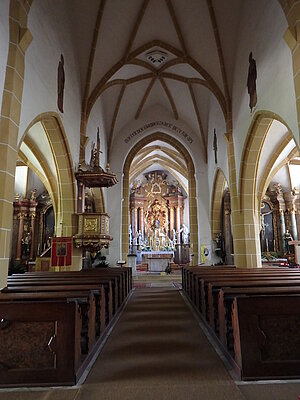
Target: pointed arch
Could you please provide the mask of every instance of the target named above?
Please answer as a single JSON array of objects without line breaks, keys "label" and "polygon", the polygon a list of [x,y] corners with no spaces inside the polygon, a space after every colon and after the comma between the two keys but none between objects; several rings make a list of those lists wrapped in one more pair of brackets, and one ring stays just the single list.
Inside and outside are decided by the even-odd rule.
[{"label": "pointed arch", "polygon": [[159,140],[167,143],[173,146],[183,157],[186,163],[188,172],[189,192],[189,207],[190,229],[190,242],[193,249],[193,263],[198,264],[198,222],[197,213],[196,190],[195,170],[193,161],[187,149],[175,138],[165,133],[159,132],[155,132],[142,139],[133,146],[126,158],[123,169],[123,191],[122,214],[122,234],[121,238],[122,248],[122,257],[125,261],[127,257],[129,246],[128,229],[129,231],[129,179],[130,167],[133,160],[137,153],[145,146],[154,141]]},{"label": "pointed arch", "polygon": [[[18,147],[19,152],[23,152],[20,149],[23,142],[27,145],[33,154],[36,156],[43,168],[44,174],[49,180],[50,191],[58,191],[50,194],[54,200],[54,204],[56,225],[56,236],[72,236],[75,232],[76,226],[73,225],[73,216],[75,212],[76,186],[72,157],[65,131],[59,115],[54,112],[47,112],[39,115],[29,124],[23,135]],[[55,173],[51,170],[45,159],[45,155],[41,152],[40,148],[33,143],[30,139],[28,133],[33,126],[38,123],[41,123],[50,147],[55,167]]]},{"label": "pointed arch", "polygon": [[262,150],[266,137],[273,121],[276,120],[282,123],[291,132],[286,122],[278,115],[269,111],[263,110],[256,113],[249,128],[242,155],[241,163],[239,192],[240,212],[241,221],[239,226],[242,226],[243,232],[240,232],[243,238],[239,237],[234,237],[234,243],[235,261],[236,265],[243,267],[261,267],[261,251],[259,237],[260,228],[259,213],[259,199],[257,185],[258,175],[258,168]]},{"label": "pointed arch", "polygon": [[222,202],[225,188],[228,186],[225,176],[223,172],[220,168],[217,168],[215,175],[212,194],[211,203],[211,217],[210,215],[211,223],[211,229],[212,241],[216,236],[217,234],[221,232],[222,228]]}]

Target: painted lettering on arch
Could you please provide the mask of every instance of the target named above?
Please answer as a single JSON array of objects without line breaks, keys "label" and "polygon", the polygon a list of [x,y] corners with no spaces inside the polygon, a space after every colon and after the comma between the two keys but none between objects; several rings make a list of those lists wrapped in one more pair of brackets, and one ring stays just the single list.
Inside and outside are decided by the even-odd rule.
[{"label": "painted lettering on arch", "polygon": [[146,130],[155,126],[161,126],[166,127],[183,136],[189,143],[193,143],[193,140],[190,135],[189,135],[183,130],[174,124],[163,121],[155,121],[146,124],[140,128],[130,133],[124,140],[125,143],[128,143],[131,139],[140,134]]}]

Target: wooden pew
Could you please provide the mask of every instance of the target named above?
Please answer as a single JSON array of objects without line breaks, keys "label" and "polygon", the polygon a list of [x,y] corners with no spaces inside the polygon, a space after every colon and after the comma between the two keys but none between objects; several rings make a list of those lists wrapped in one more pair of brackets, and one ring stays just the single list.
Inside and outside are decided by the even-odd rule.
[{"label": "wooden pew", "polygon": [[300,296],[294,295],[273,295],[271,296],[254,296],[236,297],[233,304],[233,326],[234,338],[235,360],[241,376],[242,380],[273,379],[300,378]]},{"label": "wooden pew", "polygon": [[193,285],[194,287],[194,283],[193,280],[195,276],[201,276],[202,274],[209,273],[220,273],[223,271],[227,271],[229,272],[237,268],[235,266],[231,266],[221,265],[223,266],[201,267],[186,267],[182,269],[182,284],[183,288],[187,294],[190,298],[194,298],[192,294],[194,290]]},{"label": "wooden pew", "polygon": [[[104,287],[106,303],[106,323],[109,323],[116,312],[118,307],[118,292],[117,279],[107,276],[96,280],[92,278],[73,278],[67,279],[67,277],[61,277],[57,277],[45,278],[32,278],[18,279],[16,278],[8,280],[7,289],[4,291],[12,291],[16,292],[20,287],[20,291],[27,287],[29,287],[31,291],[42,291],[44,286],[49,287],[53,286],[55,292],[55,288],[58,287],[58,290],[63,290],[58,286],[62,286],[66,290],[70,290],[65,288],[71,285],[80,287],[81,285],[85,285],[94,289]],[[90,285],[96,285],[96,287],[92,286]]]},{"label": "wooden pew", "polygon": [[282,286],[270,287],[249,287],[248,288],[242,287],[235,287],[237,288],[230,287],[220,288],[218,296],[218,309],[219,331],[219,337],[221,342],[229,351],[233,351],[233,346],[229,343],[232,342],[233,344],[232,329],[232,313],[231,315],[233,302],[236,297],[242,296],[265,295],[285,295],[300,294],[300,286],[290,286],[286,287]]},{"label": "wooden pew", "polygon": [[81,321],[80,310],[77,302],[68,303],[64,300],[50,300],[52,301],[35,302],[37,301],[0,302],[0,387],[32,386],[73,385],[81,362],[80,340],[81,330]]},{"label": "wooden pew", "polygon": [[244,271],[235,270],[234,272],[230,273],[226,272],[222,272],[217,275],[209,273],[201,276],[196,275],[195,279],[197,283],[196,287],[195,304],[200,310],[203,314],[207,313],[206,316],[209,320],[207,304],[208,302],[208,292],[207,288],[209,283],[216,282],[223,282],[223,286],[229,285],[232,280],[237,280],[240,282],[248,279],[253,280],[257,280],[265,278],[282,279],[288,277],[292,279],[300,279],[299,272],[287,271],[274,271],[268,272],[252,270]]},{"label": "wooden pew", "polygon": [[[121,271],[117,268],[113,271],[99,271],[83,273],[79,272],[65,273],[51,273],[46,277],[43,272],[36,275],[27,274],[10,277],[7,288],[3,289],[0,294],[0,309],[4,308],[9,306],[12,319],[14,309],[18,312],[20,304],[30,304],[35,311],[40,305],[42,309],[46,303],[57,304],[55,303],[68,304],[75,303],[80,317],[80,329],[76,336],[76,341],[73,345],[77,348],[76,355],[76,368],[72,373],[73,381],[60,380],[47,381],[35,380],[35,374],[31,375],[31,380],[27,377],[28,385],[35,385],[74,384],[86,367],[93,354],[92,348],[97,338],[97,345],[101,338],[95,337],[102,334],[107,323],[111,321],[112,316],[118,309],[131,289],[132,283],[131,268],[125,268]],[[11,385],[19,385],[26,373],[20,364],[20,374],[19,381],[12,378],[6,382],[5,376],[6,370],[4,365],[4,386]],[[26,316],[26,323],[30,329],[34,322]],[[107,294],[109,306],[105,307],[105,295]],[[105,308],[109,316],[105,322]],[[83,360],[81,356],[88,352]],[[6,329],[5,323],[0,328]],[[74,337],[74,331],[69,335]],[[85,341],[80,340],[81,335]],[[99,301],[94,301],[97,296]],[[18,349],[13,350],[18,354]],[[3,318],[2,322],[7,320]]]},{"label": "wooden pew", "polygon": [[86,354],[91,350],[94,345],[96,340],[96,336],[100,335],[100,326],[96,327],[99,322],[96,313],[96,304],[95,295],[99,294],[99,290],[79,290],[81,291],[47,292],[42,292],[34,293],[30,292],[26,293],[0,293],[0,302],[34,301],[43,302],[41,301],[62,300],[69,302],[76,301],[78,304],[80,309],[82,320],[82,334],[83,340],[81,354]]},{"label": "wooden pew", "polygon": [[82,271],[60,272],[37,272],[13,275],[12,277],[24,278],[28,276],[33,277],[51,277],[66,276],[69,278],[78,276],[78,274],[83,274],[84,277],[91,276],[116,276],[118,280],[120,280],[118,299],[119,307],[132,289],[132,269],[127,267],[126,268],[122,268],[110,268],[100,269],[95,268],[80,270]]},{"label": "wooden pew", "polygon": [[215,329],[215,312],[218,308],[218,291],[223,287],[239,287],[243,288],[265,286],[270,286],[274,287],[279,286],[296,286],[300,284],[300,275],[292,276],[294,275],[286,275],[284,276],[252,276],[242,277],[236,276],[229,279],[222,278],[218,279],[213,279],[208,282],[203,279],[201,283],[202,289],[201,301],[203,314],[213,329]]},{"label": "wooden pew", "polygon": [[[190,300],[197,303],[197,293],[201,297],[200,306],[203,319],[216,339],[219,334],[222,349],[227,357],[232,360],[232,355],[237,361],[234,365],[244,379],[264,379],[294,375],[298,377],[300,373],[300,354],[296,356],[298,364],[298,373],[293,363],[283,358],[283,362],[289,362],[290,371],[286,374],[280,367],[280,363],[276,362],[272,358],[277,357],[277,353],[273,349],[274,344],[267,346],[270,361],[275,369],[270,372],[268,377],[266,374],[266,363],[261,365],[262,370],[256,370],[253,363],[250,370],[244,367],[250,365],[252,361],[252,351],[248,351],[248,344],[244,337],[244,332],[250,334],[256,327],[246,326],[250,311],[245,312],[243,316],[244,320],[243,331],[240,333],[240,325],[236,322],[239,318],[238,307],[234,308],[231,322],[231,305],[246,298],[250,301],[248,306],[254,306],[251,302],[252,298],[267,297],[272,305],[272,299],[280,294],[285,299],[293,295],[300,295],[300,275],[299,270],[292,270],[285,268],[268,268],[241,270],[241,269],[217,271],[208,269],[201,271],[194,269],[182,274],[186,281],[185,287]],[[256,343],[253,336],[253,343],[256,347],[256,362],[260,362],[262,355],[261,347],[257,340],[260,335],[256,335]],[[274,322],[281,310],[277,308],[277,312],[273,310]],[[293,307],[285,312],[292,315]],[[264,314],[263,305],[259,312]],[[265,318],[269,318],[267,312]],[[281,332],[284,336],[284,328]],[[288,346],[288,340],[285,345]]]}]

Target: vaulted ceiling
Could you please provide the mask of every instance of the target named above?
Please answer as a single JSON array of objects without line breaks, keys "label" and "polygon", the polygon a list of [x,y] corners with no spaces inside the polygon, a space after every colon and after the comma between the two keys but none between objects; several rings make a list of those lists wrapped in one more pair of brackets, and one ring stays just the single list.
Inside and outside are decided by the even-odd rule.
[{"label": "vaulted ceiling", "polygon": [[100,101],[104,109],[105,127],[109,153],[118,132],[132,120],[137,120],[158,106],[172,117],[185,123],[193,132],[199,136],[202,148],[198,150],[207,161],[208,115],[210,107],[216,107],[225,120],[230,102],[237,29],[243,0],[230,0],[230,8],[227,1],[221,0],[128,0],[91,0],[87,1],[73,0],[71,18],[82,83],[83,108],[88,116],[96,102]]}]

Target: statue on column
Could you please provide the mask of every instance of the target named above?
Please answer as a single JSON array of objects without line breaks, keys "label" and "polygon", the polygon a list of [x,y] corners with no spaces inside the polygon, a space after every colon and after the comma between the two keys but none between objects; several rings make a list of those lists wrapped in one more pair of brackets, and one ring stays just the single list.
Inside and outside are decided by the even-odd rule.
[{"label": "statue on column", "polygon": [[65,80],[64,63],[64,58],[62,54],[61,53],[61,58],[58,65],[57,85],[57,105],[60,112],[62,113],[64,112],[63,107],[64,88],[65,84]]},{"label": "statue on column", "polygon": [[257,98],[256,85],[257,75],[256,62],[253,58],[252,56],[252,52],[250,52],[249,57],[249,63],[248,72],[247,85],[249,97],[249,105],[251,112],[257,103]]},{"label": "statue on column", "polygon": [[217,139],[216,130],[214,129],[213,147],[215,159],[215,164],[217,164]]}]

